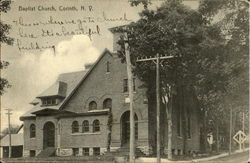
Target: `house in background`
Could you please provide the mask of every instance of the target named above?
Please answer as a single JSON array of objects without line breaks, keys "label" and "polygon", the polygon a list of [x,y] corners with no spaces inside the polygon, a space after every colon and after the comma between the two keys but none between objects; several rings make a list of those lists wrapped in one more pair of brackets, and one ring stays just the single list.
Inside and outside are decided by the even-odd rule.
[{"label": "house in background", "polygon": [[[22,157],[23,155],[23,146],[24,142],[23,139],[23,125],[21,125],[16,134],[11,134],[11,157]],[[2,158],[8,158],[9,156],[9,136],[7,133],[7,135],[3,137],[0,141],[0,147],[1,153],[0,154]]]},{"label": "house in background", "polygon": [[[61,74],[55,83],[32,101],[33,108],[24,115],[20,117],[24,124],[24,156],[49,156],[53,155],[64,156],[72,155],[77,156],[101,155],[106,154],[109,150],[115,154],[120,154],[121,149],[128,148],[130,133],[129,102],[126,64],[122,63],[116,52],[119,47],[116,43],[120,33],[114,33],[114,53],[106,49],[100,56],[95,63],[91,65],[87,65],[84,71]],[[180,92],[176,97],[174,102],[173,117],[173,136],[172,140],[173,148],[173,152],[177,155],[199,151],[200,137],[200,132],[198,106],[193,96],[189,93],[181,94]],[[155,154],[156,134],[156,110],[154,101],[148,101],[146,88],[141,87],[143,83],[135,76],[133,82],[135,118],[135,126],[136,148],[146,155]],[[162,114],[162,123],[161,123],[163,151],[167,154],[167,124],[166,117]],[[183,128],[182,114],[184,109],[188,109],[187,128]],[[182,96],[186,96],[186,101],[179,105]],[[184,130],[188,136],[185,142],[183,136]]]}]

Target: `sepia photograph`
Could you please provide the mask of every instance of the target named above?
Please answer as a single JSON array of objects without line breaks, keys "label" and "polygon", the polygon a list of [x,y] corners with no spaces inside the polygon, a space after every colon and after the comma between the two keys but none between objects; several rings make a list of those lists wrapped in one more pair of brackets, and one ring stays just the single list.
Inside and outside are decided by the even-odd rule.
[{"label": "sepia photograph", "polygon": [[5,163],[151,163],[250,163],[249,114],[249,10],[250,0],[41,0],[0,0],[0,61],[1,65],[0,86],[1,109],[0,126],[0,161]]}]

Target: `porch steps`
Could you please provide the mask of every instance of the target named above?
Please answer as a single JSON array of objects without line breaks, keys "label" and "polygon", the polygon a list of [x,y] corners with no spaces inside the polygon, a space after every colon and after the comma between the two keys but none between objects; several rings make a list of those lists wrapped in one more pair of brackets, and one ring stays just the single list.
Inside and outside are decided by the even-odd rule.
[{"label": "porch steps", "polygon": [[56,149],[53,147],[47,147],[47,148],[41,151],[36,157],[43,158],[54,156],[55,156]]}]

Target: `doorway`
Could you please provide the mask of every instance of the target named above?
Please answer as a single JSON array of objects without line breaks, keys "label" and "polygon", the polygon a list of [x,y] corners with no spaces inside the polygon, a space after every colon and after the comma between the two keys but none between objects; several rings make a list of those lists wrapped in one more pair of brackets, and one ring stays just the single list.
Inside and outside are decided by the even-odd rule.
[{"label": "doorway", "polygon": [[[130,136],[130,111],[125,111],[127,112],[124,112],[121,118],[121,127],[122,133],[121,131],[122,143],[121,141],[122,145],[126,145],[129,144]],[[136,114],[134,115],[135,125],[135,140],[138,140],[138,118]]]},{"label": "doorway", "polygon": [[43,148],[46,149],[48,147],[55,147],[55,127],[54,123],[50,122],[46,122],[43,128]]}]

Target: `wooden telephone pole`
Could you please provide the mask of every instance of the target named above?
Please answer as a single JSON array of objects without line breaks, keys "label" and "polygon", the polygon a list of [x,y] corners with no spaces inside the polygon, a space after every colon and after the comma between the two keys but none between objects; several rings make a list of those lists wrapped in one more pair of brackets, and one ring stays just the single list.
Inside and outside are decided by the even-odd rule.
[{"label": "wooden telephone pole", "polygon": [[135,126],[134,117],[133,100],[133,77],[132,73],[131,62],[129,50],[128,40],[127,33],[124,34],[125,38],[125,50],[127,70],[128,82],[130,105],[130,150],[129,159],[130,163],[134,163],[135,161]]},{"label": "wooden telephone pole", "polygon": [[229,136],[229,155],[231,155],[232,149],[232,106],[230,106],[230,123]]},{"label": "wooden telephone pole", "polygon": [[10,119],[10,115],[12,114],[11,111],[13,109],[4,109],[8,111],[6,114],[8,115],[8,127],[9,141],[9,157],[10,159],[12,154],[11,153],[11,132]]},{"label": "wooden telephone pole", "polygon": [[[243,111],[242,114],[242,130],[244,134],[245,132],[245,125],[244,120],[245,122],[245,115]],[[243,152],[245,149],[245,142],[242,143],[243,147]]]},{"label": "wooden telephone pole", "polygon": [[157,151],[157,163],[159,163],[161,162],[160,151],[160,120],[160,65],[160,60],[174,58],[174,56],[159,56],[158,52],[156,56],[157,57],[153,57],[147,58],[137,59],[137,62],[152,61],[156,64],[156,94],[157,102],[156,106],[157,120]]}]

